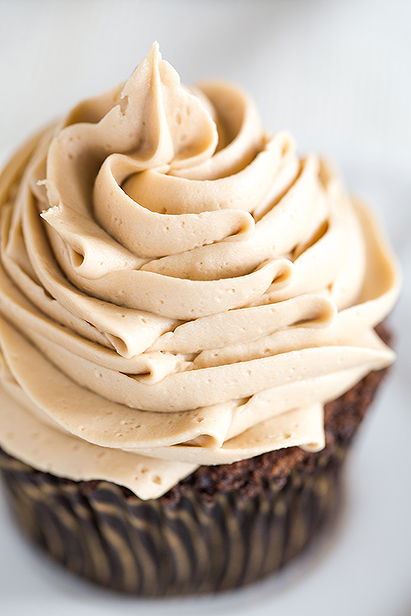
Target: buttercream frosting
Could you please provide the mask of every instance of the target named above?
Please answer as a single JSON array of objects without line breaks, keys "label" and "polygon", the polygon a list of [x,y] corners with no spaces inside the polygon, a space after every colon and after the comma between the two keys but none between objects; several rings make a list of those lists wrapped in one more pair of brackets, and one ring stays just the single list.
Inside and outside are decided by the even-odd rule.
[{"label": "buttercream frosting", "polygon": [[263,129],[254,104],[242,90],[220,81],[186,88],[155,46],[125,83],[100,96],[81,103],[62,120],[47,127],[18,150],[3,171],[0,182],[1,224],[0,306],[0,445],[7,451],[38,469],[76,480],[106,479],[127,487],[143,499],[159,497],[200,465],[229,463],[292,445],[319,451],[324,445],[323,405],[342,394],[372,370],[389,366],[395,356],[373,330],[392,308],[399,289],[398,267],[379,227],[368,208],[348,196],[333,169],[315,154],[299,159],[292,138],[283,132],[270,135]]}]

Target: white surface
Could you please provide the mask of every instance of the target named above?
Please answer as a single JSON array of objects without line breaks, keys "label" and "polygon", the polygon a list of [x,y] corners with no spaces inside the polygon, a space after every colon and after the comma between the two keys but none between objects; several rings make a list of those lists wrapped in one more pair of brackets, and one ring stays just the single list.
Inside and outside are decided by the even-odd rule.
[{"label": "white surface", "polygon": [[[81,98],[98,92],[125,78],[157,38],[165,56],[176,66],[186,83],[212,75],[240,83],[252,93],[262,111],[267,127],[291,129],[303,151],[310,149],[324,151],[337,160],[351,189],[376,205],[381,212],[406,274],[411,272],[410,154],[411,150],[411,2],[366,0],[202,1],[60,1],[0,0],[0,154],[3,159],[28,133]],[[348,491],[345,509],[329,546],[323,548],[320,556],[295,567],[279,580],[269,580],[248,589],[213,598],[159,602],[122,599],[79,582],[31,549],[13,528],[0,493],[0,613],[9,616],[51,614],[84,616],[127,614],[168,615],[214,614],[255,616],[264,614],[334,616],[411,616],[411,533],[410,528],[411,410],[410,406],[411,328],[409,323],[411,288],[407,285],[392,320],[397,333],[398,363],[358,441],[349,464],[347,480]]]}]

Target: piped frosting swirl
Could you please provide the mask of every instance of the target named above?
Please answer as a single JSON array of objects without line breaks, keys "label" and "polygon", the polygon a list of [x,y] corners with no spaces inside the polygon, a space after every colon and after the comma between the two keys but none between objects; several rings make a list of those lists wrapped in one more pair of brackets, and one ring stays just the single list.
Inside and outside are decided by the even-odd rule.
[{"label": "piped frosting swirl", "polygon": [[186,88],[155,46],[125,84],[75,107],[62,122],[48,127],[17,152],[2,174],[0,186],[1,205],[0,330],[2,401],[0,408],[0,446],[38,469],[74,479],[107,479],[128,487],[143,499],[158,497],[201,464],[229,463],[290,445],[320,450],[324,446],[323,405],[347,390],[369,372],[391,364],[394,356],[373,330],[395,303],[399,285],[396,263],[367,207],[350,199],[326,162],[313,155],[300,160],[287,133],[266,134],[252,101],[241,91],[227,83],[204,83],[193,89]]}]

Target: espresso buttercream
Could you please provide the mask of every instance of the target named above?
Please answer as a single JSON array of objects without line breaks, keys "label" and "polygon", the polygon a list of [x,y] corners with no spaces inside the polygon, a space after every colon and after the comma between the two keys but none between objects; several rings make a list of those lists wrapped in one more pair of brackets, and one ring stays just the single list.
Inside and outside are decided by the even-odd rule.
[{"label": "espresso buttercream", "polygon": [[373,330],[392,309],[400,285],[396,262],[375,217],[365,205],[349,197],[333,168],[315,154],[299,159],[292,138],[285,132],[269,134],[263,129],[255,105],[244,92],[226,82],[203,82],[195,88],[186,88],[155,46],[123,85],[77,106],[61,121],[48,126],[15,153],[0,179],[1,222],[0,315],[1,380],[0,445],[10,454],[39,469],[76,480],[106,479],[127,487],[143,499],[159,497],[200,465],[229,463],[283,447],[296,446],[317,450],[324,446],[323,405],[341,395],[371,371],[389,366],[395,356]]}]

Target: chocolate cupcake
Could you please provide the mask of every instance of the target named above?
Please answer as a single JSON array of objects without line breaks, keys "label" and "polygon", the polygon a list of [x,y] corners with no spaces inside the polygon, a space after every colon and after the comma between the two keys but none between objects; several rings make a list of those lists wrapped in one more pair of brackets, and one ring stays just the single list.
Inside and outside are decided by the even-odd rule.
[{"label": "chocolate cupcake", "polygon": [[395,261],[369,208],[349,198],[329,164],[315,156],[299,159],[287,133],[266,134],[254,106],[245,93],[226,83],[209,82],[187,89],[155,46],[126,82],[101,96],[82,102],[61,121],[46,128],[17,152],[1,175],[0,361],[0,465],[17,521],[32,538],[69,569],[107,587],[144,596],[211,592],[241,586],[277,570],[306,547],[338,508],[341,467],[355,433],[387,367],[394,359],[385,330],[375,331],[394,305],[399,285]]}]

